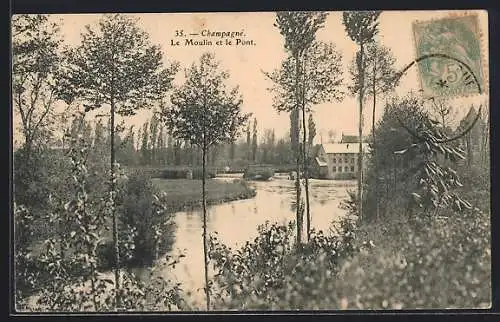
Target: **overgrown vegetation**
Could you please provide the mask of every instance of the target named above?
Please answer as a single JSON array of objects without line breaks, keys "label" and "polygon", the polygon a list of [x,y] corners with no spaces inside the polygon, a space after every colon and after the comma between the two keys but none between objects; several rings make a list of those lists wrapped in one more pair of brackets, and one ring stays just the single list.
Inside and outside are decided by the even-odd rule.
[{"label": "overgrown vegetation", "polygon": [[[108,278],[105,269],[101,265],[103,258],[99,257],[99,248],[102,242],[109,238],[110,217],[106,215],[107,200],[103,198],[91,198],[92,194],[88,193],[88,170],[86,162],[88,150],[88,146],[82,136],[71,139],[68,154],[71,161],[71,181],[66,181],[66,188],[75,192],[66,198],[56,199],[51,198],[46,213],[38,214],[39,218],[50,222],[54,227],[45,241],[43,248],[36,253],[33,251],[38,237],[30,230],[34,223],[34,218],[26,207],[16,204],[14,213],[16,221],[16,302],[18,310],[53,311],[109,311],[114,309],[114,281]],[[125,192],[137,203],[119,202],[121,219],[119,224],[123,233],[120,236],[120,257],[126,261],[131,260],[149,263],[158,257],[158,251],[161,246],[162,229],[168,228],[170,222],[163,215],[165,208],[162,201],[149,190],[144,190],[152,184],[137,178],[120,181]],[[120,271],[124,282],[122,290],[123,309],[135,310],[143,308],[151,298],[145,296],[151,292],[152,283],[162,283],[168,292],[174,294],[165,299],[164,294],[157,294],[166,305],[175,306],[180,304],[181,299],[179,285],[165,279],[161,275],[148,282],[141,281],[125,268]],[[113,251],[107,260],[113,262]],[[136,218],[138,209],[141,214],[141,218]]]}]

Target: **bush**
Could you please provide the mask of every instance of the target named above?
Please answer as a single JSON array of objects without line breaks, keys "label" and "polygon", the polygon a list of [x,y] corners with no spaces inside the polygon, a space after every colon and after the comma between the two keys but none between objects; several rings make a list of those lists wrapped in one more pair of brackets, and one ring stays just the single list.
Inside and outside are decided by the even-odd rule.
[{"label": "bush", "polygon": [[[202,168],[198,167],[193,169],[192,170],[193,179],[201,179],[203,174]],[[216,171],[213,169],[206,169],[206,178],[215,178],[216,176]]]},{"label": "bush", "polygon": [[459,218],[455,217],[444,220],[424,218],[415,220],[411,223],[401,220],[378,226],[363,227],[366,235],[374,239],[376,247],[367,252],[361,252],[347,263],[337,281],[335,286],[340,298],[344,298],[348,308],[363,309],[379,309],[402,308],[406,309],[427,308],[468,308],[487,307],[491,302],[491,272],[489,215],[471,211],[467,216]]},{"label": "bush", "polygon": [[[36,221],[42,223],[41,219],[47,212],[50,207],[49,202],[49,196],[55,194],[62,198],[66,197],[70,194],[67,190],[66,180],[70,173],[70,166],[69,159],[60,151],[52,151],[40,148],[32,151],[29,158],[23,149],[16,150],[13,155],[14,161],[13,167],[14,191],[14,201],[19,205],[23,205],[29,209]],[[38,232],[43,234],[43,231]]]},{"label": "bush", "polygon": [[120,206],[121,222],[125,225],[136,229],[136,234],[134,240],[134,248],[132,254],[132,259],[130,264],[144,266],[149,266],[156,259],[160,252],[168,249],[173,243],[173,224],[170,220],[171,218],[166,212],[166,199],[158,197],[159,193],[154,189],[150,178],[139,172],[130,174],[124,188],[119,202]]},{"label": "bush", "polygon": [[261,167],[255,166],[251,166],[247,168],[246,167],[244,174],[243,173],[243,178],[250,180],[267,180],[272,177],[274,176],[274,171],[272,168],[263,166]]},{"label": "bush", "polygon": [[[191,171],[193,179],[201,179],[202,175],[202,168],[200,167],[193,168],[185,167],[170,167],[168,168],[149,168],[129,169],[128,173],[140,173],[145,176],[153,178],[170,179],[186,179],[188,176],[188,172]],[[213,178],[217,175],[215,169],[206,168],[206,178]]]},{"label": "bush", "polygon": [[352,254],[355,250],[352,242],[355,235],[353,226],[345,222],[341,225],[342,233],[326,235],[321,231],[312,231],[311,238],[300,250],[295,247],[295,223],[291,222],[287,225],[271,224],[267,223],[258,228],[259,235],[252,241],[247,243],[240,249],[234,251],[218,241],[216,234],[211,235],[209,256],[216,270],[212,291],[219,300],[214,306],[227,309],[291,309],[304,308],[314,289],[314,279],[319,275],[315,273],[319,269],[326,275],[333,277],[342,259]]}]

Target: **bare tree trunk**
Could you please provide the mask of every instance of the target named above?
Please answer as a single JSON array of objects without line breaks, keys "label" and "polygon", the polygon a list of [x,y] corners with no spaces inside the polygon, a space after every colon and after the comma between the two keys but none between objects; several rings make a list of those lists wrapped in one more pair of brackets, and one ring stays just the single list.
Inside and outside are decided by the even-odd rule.
[{"label": "bare tree trunk", "polygon": [[376,150],[375,143],[376,145],[375,124],[376,100],[376,64],[377,56],[376,51],[373,62],[372,89],[373,100],[372,121],[372,130],[373,144],[372,157],[374,161],[373,164],[375,180],[375,200],[376,214],[376,218],[378,221],[380,212],[379,205],[379,177],[377,165],[376,155]]},{"label": "bare tree trunk", "polygon": [[303,135],[303,156],[305,184],[306,207],[307,233],[307,240],[309,241],[310,237],[311,223],[310,204],[309,195],[309,181],[308,160],[308,156],[306,144],[306,134],[305,113],[305,109],[303,106],[302,110],[303,120],[302,120],[304,132]]},{"label": "bare tree trunk", "polygon": [[471,135],[470,131],[468,132],[466,136],[466,140],[467,158],[467,165],[470,167],[472,164],[473,155],[472,148],[472,142]]},{"label": "bare tree trunk", "polygon": [[300,100],[299,83],[299,78],[300,74],[299,67],[299,56],[297,52],[295,55],[296,79],[295,94],[296,100],[295,115],[296,119],[294,123],[295,129],[291,129],[294,133],[296,144],[296,170],[297,174],[295,183],[296,193],[296,208],[297,230],[297,246],[300,250],[302,241],[302,223],[301,200],[300,173],[301,168],[300,166],[301,162],[300,161],[301,155],[300,151],[299,126],[298,124]]},{"label": "bare tree trunk", "polygon": [[363,42],[361,42],[360,47],[360,59],[359,70],[360,80],[359,103],[359,145],[358,168],[358,205],[359,219],[362,219],[363,215],[363,186],[363,151],[362,147],[363,141],[363,133],[362,129],[363,119],[363,98],[364,94],[363,90],[364,84],[364,74],[363,57],[363,53],[364,49]]},{"label": "bare tree trunk", "polygon": [[120,256],[119,251],[118,230],[118,226],[115,208],[115,173],[114,169],[115,159],[115,105],[113,95],[111,98],[110,134],[110,161],[110,171],[111,175],[110,190],[111,213],[113,224],[113,238],[115,261],[114,275],[115,277],[115,309],[119,310],[121,305],[120,296]]},{"label": "bare tree trunk", "polygon": [[308,146],[306,146],[307,142],[306,130],[305,111],[305,98],[306,84],[305,73],[306,65],[305,67],[306,61],[306,57],[304,57],[304,68],[302,72],[303,78],[303,85],[302,98],[301,96],[302,102],[302,116],[303,138],[303,158],[304,168],[305,186],[306,208],[306,221],[307,237],[307,241],[311,240],[310,239],[311,221],[310,207],[309,192],[309,184],[308,161]]},{"label": "bare tree trunk", "polygon": [[210,310],[210,295],[208,273],[208,251],[207,228],[207,221],[206,198],[206,165],[207,147],[204,146],[202,149],[202,198],[203,220],[203,239],[204,261],[204,267],[205,285],[206,303],[207,311]]}]

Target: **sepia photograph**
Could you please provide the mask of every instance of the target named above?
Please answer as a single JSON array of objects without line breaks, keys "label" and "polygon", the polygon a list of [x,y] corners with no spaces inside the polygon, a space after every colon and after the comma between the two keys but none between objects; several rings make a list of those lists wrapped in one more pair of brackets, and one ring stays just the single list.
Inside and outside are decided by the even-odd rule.
[{"label": "sepia photograph", "polygon": [[12,299],[16,313],[90,313],[325,310],[333,311],[376,310],[488,309],[492,306],[491,264],[490,153],[488,14],[487,10],[289,11],[263,12],[48,14],[16,14],[11,17],[12,213]]}]

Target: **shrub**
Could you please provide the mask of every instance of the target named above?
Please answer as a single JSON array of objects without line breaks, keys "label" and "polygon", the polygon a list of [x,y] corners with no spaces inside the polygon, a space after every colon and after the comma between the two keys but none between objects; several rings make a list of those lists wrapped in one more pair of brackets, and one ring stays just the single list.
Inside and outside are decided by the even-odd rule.
[{"label": "shrub", "polygon": [[244,174],[243,173],[243,178],[251,180],[267,180],[272,177],[274,176],[274,171],[272,168],[268,167],[263,167],[251,166],[247,168],[246,167]]},{"label": "shrub", "polygon": [[[145,176],[141,173],[131,173],[128,177],[127,181],[124,185],[123,193],[120,204],[121,219],[122,223],[136,229],[136,234],[134,240],[134,246],[131,264],[143,266],[150,266],[159,254],[160,250],[168,249],[173,242],[172,237],[172,232],[174,228],[171,218],[166,212],[166,200],[162,197],[158,197],[158,192],[154,189],[150,178]],[[162,248],[160,249],[160,244],[162,244]]]},{"label": "shrub", "polygon": [[[203,172],[201,167],[199,167],[192,169],[192,170],[193,179],[201,179],[202,177]],[[216,171],[213,169],[208,169],[207,167],[206,172],[206,178],[215,178],[216,176]]]},{"label": "shrub", "polygon": [[300,250],[295,247],[295,223],[291,222],[287,225],[271,224],[267,223],[258,228],[259,235],[252,241],[247,242],[242,248],[234,251],[218,241],[216,234],[212,235],[210,239],[210,250],[209,255],[216,271],[212,290],[218,300],[214,305],[231,309],[274,309],[278,308],[293,309],[303,307],[301,303],[310,295],[314,281],[310,279],[318,276],[312,272],[322,267],[322,272],[329,276],[334,276],[340,261],[345,257],[352,254],[355,250],[352,242],[354,235],[353,227],[345,222],[341,227],[341,233],[326,235],[320,231],[312,231],[311,238]]},{"label": "shrub", "polygon": [[376,226],[364,227],[365,233],[375,240],[376,247],[367,252],[362,252],[353,257],[345,266],[335,285],[340,298],[344,298],[348,308],[363,309],[381,309],[402,308],[406,309],[427,308],[468,308],[487,307],[491,302],[491,272],[489,215],[478,212],[470,212],[467,216],[442,220],[427,218],[415,218],[414,221],[419,221],[418,225],[401,220]]},{"label": "shrub", "polygon": [[[148,176],[152,178],[171,179],[186,179],[189,171],[191,171],[193,179],[201,179],[202,175],[202,168],[198,167],[194,168],[180,167],[175,167],[176,168],[141,169],[140,171],[143,175]],[[214,169],[210,169],[206,168],[206,178],[213,178],[216,176],[216,172]]]}]

